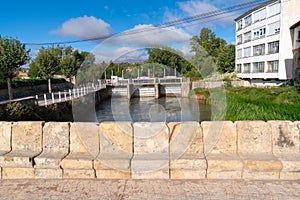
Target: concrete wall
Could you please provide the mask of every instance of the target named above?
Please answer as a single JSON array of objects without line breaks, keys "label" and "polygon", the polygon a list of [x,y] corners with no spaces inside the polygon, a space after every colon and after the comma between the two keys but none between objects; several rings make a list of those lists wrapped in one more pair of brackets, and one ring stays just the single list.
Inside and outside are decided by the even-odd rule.
[{"label": "concrete wall", "polygon": [[234,123],[229,121],[222,122],[172,122],[168,123],[152,122],[139,122],[135,123],[125,122],[81,123],[55,122],[0,122],[0,174],[2,179],[35,178],[52,178],[56,179],[67,178],[132,179],[265,179],[295,179],[300,180],[300,136],[299,132],[300,122],[280,121],[238,121]]}]

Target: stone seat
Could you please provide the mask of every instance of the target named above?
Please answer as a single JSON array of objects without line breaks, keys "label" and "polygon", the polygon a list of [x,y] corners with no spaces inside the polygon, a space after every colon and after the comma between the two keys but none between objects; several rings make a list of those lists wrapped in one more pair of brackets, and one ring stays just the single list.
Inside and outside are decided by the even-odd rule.
[{"label": "stone seat", "polygon": [[[31,178],[34,178],[34,167],[33,169],[34,164],[33,160],[35,156],[39,155],[42,151],[42,132],[43,122],[13,122],[11,125],[11,151],[1,156],[0,157],[0,166],[2,169],[2,178],[5,179]],[[0,143],[8,143],[4,141],[0,141]],[[7,127],[5,133],[10,129]],[[3,133],[2,131],[1,138],[3,138]],[[3,125],[1,129],[3,130]]]},{"label": "stone seat", "polygon": [[204,152],[206,157],[207,163],[207,178],[212,179],[240,179],[242,175],[243,164],[240,158],[237,153],[237,136],[235,124],[229,121],[216,121],[212,122],[202,122],[201,125],[203,129],[204,139]]},{"label": "stone seat", "polygon": [[262,121],[239,121],[236,122],[238,138],[238,153],[243,162],[243,167],[242,178],[247,179],[279,179],[279,175],[282,168],[282,164],[278,158],[273,155],[272,148],[272,133],[270,124]]},{"label": "stone seat", "polygon": [[300,122],[280,121],[269,121],[268,123],[270,124],[272,129],[273,147],[273,152],[276,157],[281,161],[282,165],[282,169],[280,173],[280,179],[294,179],[300,180],[300,137],[299,128]]},{"label": "stone seat", "polygon": [[63,122],[49,122],[44,125],[43,130],[43,150],[41,154],[34,158],[35,164],[34,168],[53,169],[60,169],[60,161],[65,157],[66,157],[69,152],[69,139],[70,141],[69,132],[69,123]]},{"label": "stone seat", "polygon": [[70,130],[70,151],[68,155],[60,161],[60,166],[63,170],[63,178],[95,178],[95,171],[93,167],[93,163],[99,152],[100,147],[99,146],[99,136],[98,125],[94,123],[71,123]]},{"label": "stone seat", "polygon": [[112,178],[127,179],[131,178],[131,170],[130,165],[133,153],[133,135],[132,124],[129,122],[103,122],[99,124],[100,144],[100,152],[98,156],[94,161],[94,167],[96,171],[97,178]]}]

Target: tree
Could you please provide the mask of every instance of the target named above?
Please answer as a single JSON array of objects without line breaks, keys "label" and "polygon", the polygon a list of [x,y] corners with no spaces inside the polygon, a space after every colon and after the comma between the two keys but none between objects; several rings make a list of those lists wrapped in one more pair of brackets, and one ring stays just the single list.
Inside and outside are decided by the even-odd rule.
[{"label": "tree", "polygon": [[[201,29],[199,37],[197,36],[192,37],[191,41],[192,51],[198,54],[195,52],[199,52],[199,46],[203,48],[216,64],[216,67],[220,73],[231,72],[233,71],[235,63],[235,48],[232,44],[227,45],[226,41],[223,39],[218,37],[217,38],[215,33],[211,30],[207,28],[202,28],[204,29]],[[194,55],[199,58],[199,53],[198,55]]]},{"label": "tree", "polygon": [[0,78],[6,79],[7,82],[9,99],[13,99],[11,83],[12,78],[14,78],[16,74],[16,73],[20,67],[28,62],[30,58],[29,54],[30,50],[26,50],[26,46],[23,44],[18,40],[13,38],[3,37],[0,36]]},{"label": "tree", "polygon": [[62,74],[66,76],[67,79],[68,77],[71,83],[72,81],[72,77],[76,76],[78,70],[83,61],[82,61],[83,59],[81,55],[78,51],[78,50],[75,51],[74,52],[72,47],[67,47],[61,50],[63,51],[62,53],[63,55],[60,61],[60,69],[62,73]]},{"label": "tree", "polygon": [[218,67],[218,71],[222,73],[229,72],[234,72],[235,68],[235,46],[231,44],[226,46],[225,46],[220,52],[217,59],[217,63],[216,63]]},{"label": "tree", "polygon": [[56,48],[52,47],[50,48],[42,48],[37,55],[37,56],[34,61],[36,66],[39,70],[39,73],[42,78],[48,79],[48,90],[50,94],[51,92],[51,79],[59,69],[60,63],[61,52],[61,48],[59,47]]},{"label": "tree", "polygon": [[190,64],[184,57],[182,52],[176,50],[169,47],[165,47],[161,48],[151,48],[147,49],[149,57],[147,62],[150,63],[158,63],[170,67],[168,68],[173,68],[180,73],[184,75],[185,74],[191,69],[191,65]]},{"label": "tree", "polygon": [[36,64],[36,63],[34,59],[30,64],[29,66],[28,75],[30,78],[36,78],[41,77],[40,73],[39,68]]}]

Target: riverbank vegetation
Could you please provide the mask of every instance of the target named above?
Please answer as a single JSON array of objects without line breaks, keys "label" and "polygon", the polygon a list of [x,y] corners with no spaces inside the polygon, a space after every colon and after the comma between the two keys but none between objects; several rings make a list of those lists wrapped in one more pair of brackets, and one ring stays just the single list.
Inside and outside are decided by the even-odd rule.
[{"label": "riverbank vegetation", "polygon": [[[223,120],[237,121],[238,120],[261,120],[265,121],[270,120],[288,120],[295,121],[300,120],[300,86],[284,86],[276,88],[256,88],[234,87],[225,87],[226,101],[226,113]],[[204,89],[195,89],[194,92],[196,94],[205,95],[207,100],[206,102],[211,102],[209,94],[215,92],[216,89],[212,89],[208,90]]]}]

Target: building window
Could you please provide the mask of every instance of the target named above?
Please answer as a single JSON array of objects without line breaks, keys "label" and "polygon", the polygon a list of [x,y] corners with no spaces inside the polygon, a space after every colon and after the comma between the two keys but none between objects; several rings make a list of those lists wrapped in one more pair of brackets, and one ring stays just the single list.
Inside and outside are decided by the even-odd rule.
[{"label": "building window", "polygon": [[250,73],[250,63],[246,63],[245,62],[244,67],[243,73]]},{"label": "building window", "polygon": [[254,63],[253,64],[253,73],[263,73],[264,71],[265,63],[263,62],[256,62]]},{"label": "building window", "polygon": [[253,35],[254,39],[259,39],[257,38],[265,37],[266,32],[266,28],[264,27],[254,30]]},{"label": "building window", "polygon": [[245,32],[244,37],[245,38],[244,42],[248,42],[251,41],[251,31],[250,31],[246,33]]},{"label": "building window", "polygon": [[242,65],[241,64],[237,64],[237,73],[241,73],[242,71]]},{"label": "building window", "polygon": [[268,25],[268,35],[271,35],[280,33],[280,21],[278,21],[274,23]]},{"label": "building window", "polygon": [[255,56],[264,55],[265,53],[265,44],[260,44],[262,45],[253,46],[253,55]]},{"label": "building window", "polygon": [[244,57],[250,57],[251,55],[251,47],[246,47],[248,48],[244,48]]},{"label": "building window", "polygon": [[242,58],[242,49],[238,49],[237,52],[237,58]]},{"label": "building window", "polygon": [[246,27],[252,24],[252,16],[250,15],[244,18],[245,23],[245,27]]},{"label": "building window", "polygon": [[298,31],[298,38],[297,42],[300,42],[300,31]]},{"label": "building window", "polygon": [[269,54],[278,53],[279,51],[279,41],[275,41],[275,42],[268,43],[268,52]]},{"label": "building window", "polygon": [[238,35],[237,38],[237,43],[238,45],[242,43],[242,35]]},{"label": "building window", "polygon": [[281,6],[280,3],[276,3],[274,4],[269,6],[269,15],[270,17],[276,15],[280,13]]},{"label": "building window", "polygon": [[266,17],[266,9],[265,8],[253,14],[253,19],[254,23],[265,19]]},{"label": "building window", "polygon": [[241,20],[237,22],[237,30],[241,30],[242,28],[242,20]]},{"label": "building window", "polygon": [[277,73],[278,72],[278,68],[279,64],[278,60],[274,61],[269,61],[268,64],[267,72],[270,73]]}]

